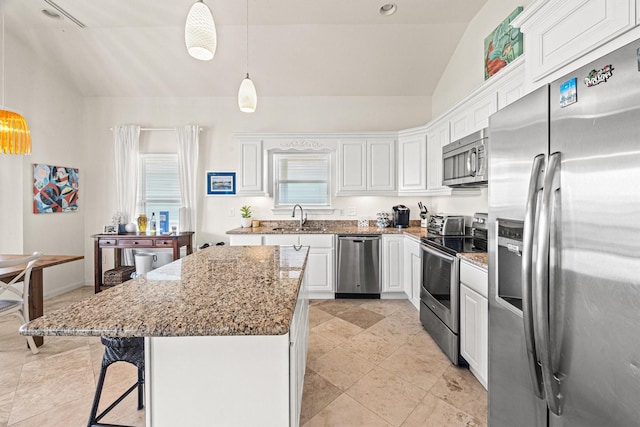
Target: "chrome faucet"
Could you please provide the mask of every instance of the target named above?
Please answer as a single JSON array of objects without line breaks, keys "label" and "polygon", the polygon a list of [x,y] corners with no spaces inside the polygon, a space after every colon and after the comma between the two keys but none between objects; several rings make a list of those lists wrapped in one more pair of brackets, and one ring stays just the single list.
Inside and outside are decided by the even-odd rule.
[{"label": "chrome faucet", "polygon": [[293,208],[292,214],[292,218],[296,218],[295,217],[296,208],[299,207],[300,209],[300,223],[299,227],[302,228],[304,224],[305,224],[307,220],[307,216],[304,212],[302,206],[298,204],[296,204]]}]

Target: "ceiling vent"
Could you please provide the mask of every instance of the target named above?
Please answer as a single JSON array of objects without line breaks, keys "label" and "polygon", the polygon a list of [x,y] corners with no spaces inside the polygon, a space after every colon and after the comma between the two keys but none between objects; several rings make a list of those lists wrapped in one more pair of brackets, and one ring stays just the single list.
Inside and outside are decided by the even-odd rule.
[{"label": "ceiling vent", "polygon": [[68,19],[79,27],[81,28],[85,28],[87,26],[84,24],[53,1],[51,0],[44,0],[45,4],[46,3],[53,8],[59,13],[63,16]]}]

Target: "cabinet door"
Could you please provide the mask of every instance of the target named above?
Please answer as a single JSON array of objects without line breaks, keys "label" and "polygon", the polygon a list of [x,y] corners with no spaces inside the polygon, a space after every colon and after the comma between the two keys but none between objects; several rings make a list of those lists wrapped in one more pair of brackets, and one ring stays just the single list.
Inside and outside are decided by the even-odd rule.
[{"label": "cabinet door", "polygon": [[286,246],[299,245],[299,234],[268,234],[264,236],[264,245],[282,245]]},{"label": "cabinet door", "polygon": [[355,140],[353,141],[341,141],[339,145],[339,174],[338,193],[343,192],[365,192],[367,188],[367,176],[366,172],[367,150],[366,140]]},{"label": "cabinet door", "polygon": [[636,9],[635,0],[568,0],[560,2],[545,2],[522,24],[521,29],[525,34],[524,40],[525,44],[527,75],[533,81],[538,81],[564,66],[585,55],[632,28],[636,25],[636,16],[632,13]]},{"label": "cabinet door", "polygon": [[405,291],[403,283],[403,249],[404,235],[382,235],[382,293],[402,293]]},{"label": "cabinet door", "polygon": [[264,196],[263,177],[263,168],[262,141],[241,141],[238,147],[239,154],[237,184],[237,194],[248,195],[260,195]]},{"label": "cabinet door", "polygon": [[262,241],[263,235],[230,235],[230,246],[262,246]]},{"label": "cabinet door", "polygon": [[491,92],[473,102],[469,105],[465,105],[462,110],[454,115],[451,120],[451,140],[454,141],[460,138],[468,135],[480,129],[488,127],[489,116],[497,111],[497,97],[495,92]]},{"label": "cabinet door", "polygon": [[419,310],[420,292],[421,269],[420,250],[420,243],[409,236],[404,236],[404,257],[403,261],[404,265],[404,279],[405,291],[408,297],[414,306]]},{"label": "cabinet door", "polygon": [[427,190],[427,141],[426,134],[407,137],[403,137],[399,138],[399,157],[398,190],[405,193],[416,192],[423,192]]},{"label": "cabinet door", "polygon": [[501,84],[498,90],[498,109],[502,109],[513,102],[524,96],[525,87],[524,66],[522,61],[521,63],[517,64],[517,68],[512,69],[508,80]]},{"label": "cabinet door", "polygon": [[461,283],[460,290],[460,326],[461,324],[460,337],[461,343],[460,348],[461,354],[469,364],[471,370],[485,388],[487,387],[488,355],[488,304],[487,299]]},{"label": "cabinet door", "polygon": [[335,273],[334,264],[334,250],[330,248],[315,248],[311,247],[309,253],[304,278],[306,289],[310,293],[312,298],[317,298],[323,296],[317,294],[326,294],[327,297],[333,297],[334,293],[334,277]]},{"label": "cabinet door", "polygon": [[445,122],[434,127],[432,131],[428,133],[427,140],[427,169],[428,173],[427,178],[427,187],[429,191],[449,190],[450,189],[442,184],[443,177],[442,160],[442,147],[450,142],[449,122]]},{"label": "cabinet door", "polygon": [[395,140],[374,140],[367,142],[367,191],[395,191]]},{"label": "cabinet door", "polygon": [[300,425],[301,407],[305,372],[306,368],[306,358],[308,342],[308,300],[304,299],[298,299],[291,324],[290,333],[289,364],[290,420],[290,425],[296,427]]}]

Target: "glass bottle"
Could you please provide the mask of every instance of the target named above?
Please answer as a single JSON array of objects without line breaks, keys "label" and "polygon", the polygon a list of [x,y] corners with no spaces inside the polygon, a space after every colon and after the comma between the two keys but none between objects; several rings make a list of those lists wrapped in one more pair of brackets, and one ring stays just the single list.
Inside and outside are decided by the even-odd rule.
[{"label": "glass bottle", "polygon": [[144,233],[146,232],[147,224],[147,218],[145,214],[143,213],[138,216],[137,221],[138,229],[140,233]]},{"label": "glass bottle", "polygon": [[151,235],[155,235],[156,233],[156,225],[155,212],[152,212],[152,216],[150,222],[150,231]]}]

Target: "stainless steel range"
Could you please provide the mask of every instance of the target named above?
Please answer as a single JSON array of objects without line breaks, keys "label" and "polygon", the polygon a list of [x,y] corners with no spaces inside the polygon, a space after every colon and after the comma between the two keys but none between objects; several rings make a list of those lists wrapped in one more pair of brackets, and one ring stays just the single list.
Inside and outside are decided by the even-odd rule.
[{"label": "stainless steel range", "polygon": [[[459,345],[459,262],[458,253],[479,252],[486,252],[486,235],[482,240],[482,233],[472,233],[472,235],[464,235],[464,222],[460,228],[452,227],[450,231],[456,235],[429,234],[421,239],[422,282],[421,293],[420,316],[422,325],[455,365],[460,364]],[[479,214],[474,215],[474,224],[481,222],[476,220]]]}]

